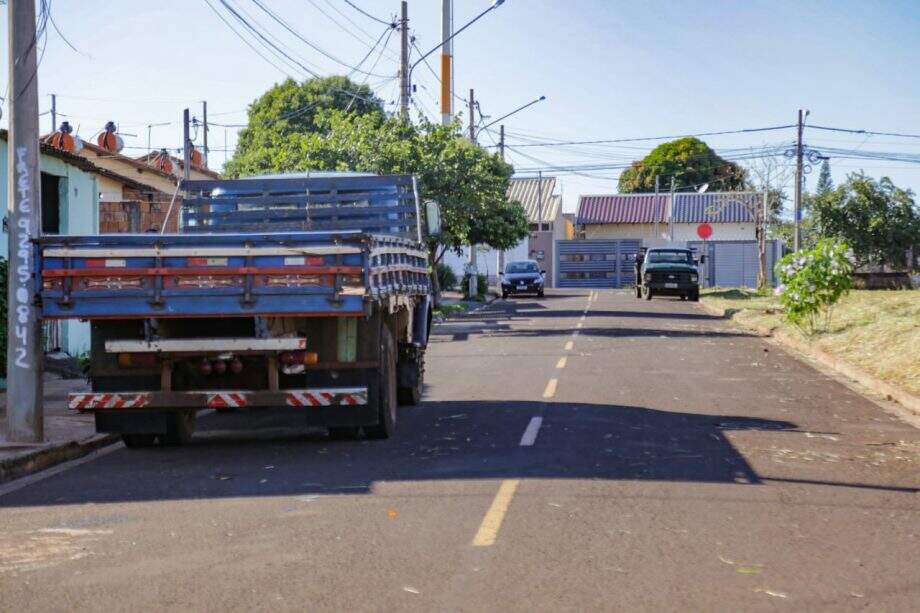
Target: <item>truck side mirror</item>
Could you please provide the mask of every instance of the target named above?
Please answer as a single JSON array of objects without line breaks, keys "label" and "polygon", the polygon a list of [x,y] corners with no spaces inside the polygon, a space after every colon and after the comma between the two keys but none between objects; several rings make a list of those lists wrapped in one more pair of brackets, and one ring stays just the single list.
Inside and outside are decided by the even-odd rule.
[{"label": "truck side mirror", "polygon": [[440,206],[437,202],[429,201],[425,203],[426,210],[427,236],[433,238],[437,238],[441,236],[442,231]]},{"label": "truck side mirror", "polygon": [[705,264],[706,260],[706,255],[700,255],[699,262],[701,264]]}]

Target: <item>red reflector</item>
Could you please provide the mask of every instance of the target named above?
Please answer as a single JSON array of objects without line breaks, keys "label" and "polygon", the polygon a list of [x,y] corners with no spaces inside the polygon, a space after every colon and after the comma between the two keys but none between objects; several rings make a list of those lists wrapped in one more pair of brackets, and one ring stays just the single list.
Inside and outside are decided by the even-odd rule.
[{"label": "red reflector", "polygon": [[187,258],[187,265],[192,266],[227,266],[228,262],[228,258],[224,257],[217,257],[195,258]]},{"label": "red reflector", "polygon": [[86,268],[103,268],[122,267],[126,267],[126,260],[122,259],[100,258],[93,258],[84,260]]},{"label": "red reflector", "polygon": [[158,363],[157,355],[153,353],[122,353],[117,356],[118,365],[123,368],[153,368],[157,367]]}]

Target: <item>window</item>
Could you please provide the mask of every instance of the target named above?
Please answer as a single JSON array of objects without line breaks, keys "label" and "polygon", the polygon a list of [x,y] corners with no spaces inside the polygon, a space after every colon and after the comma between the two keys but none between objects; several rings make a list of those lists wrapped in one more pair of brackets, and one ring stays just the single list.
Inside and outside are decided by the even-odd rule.
[{"label": "window", "polygon": [[536,273],[540,272],[536,263],[532,262],[511,262],[506,265],[505,270],[505,274],[532,273]]}]

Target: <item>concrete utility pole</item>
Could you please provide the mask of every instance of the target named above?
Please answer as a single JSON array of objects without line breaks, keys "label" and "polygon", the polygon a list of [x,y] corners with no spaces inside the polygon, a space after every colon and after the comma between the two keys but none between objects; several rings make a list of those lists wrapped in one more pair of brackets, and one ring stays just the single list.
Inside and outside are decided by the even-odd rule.
[{"label": "concrete utility pole", "polygon": [[400,114],[403,119],[408,119],[409,115],[410,88],[409,83],[409,47],[408,24],[408,4],[407,0],[402,0],[401,5],[401,17],[400,21],[401,39],[400,68],[399,72],[400,86]]},{"label": "concrete utility pole", "polygon": [[43,438],[43,362],[40,311],[36,304],[35,269],[31,240],[41,235],[41,205],[39,151],[39,123],[36,49],[37,45],[35,0],[16,0],[8,3],[10,77],[9,84],[8,197],[9,250],[7,380],[7,440],[17,442],[41,442]]},{"label": "concrete utility pole", "polygon": [[766,235],[768,212],[769,190],[765,189],[763,195],[762,209],[760,215],[755,215],[758,221],[757,233],[758,235],[758,254],[759,260],[758,283],[758,289],[763,289],[768,285],[766,254]]},{"label": "concrete utility pole", "polygon": [[57,128],[57,122],[56,99],[56,94],[50,94],[51,100],[51,122],[52,124],[50,133],[56,132]]},{"label": "concrete utility pole", "polygon": [[448,125],[452,119],[452,76],[453,44],[452,40],[453,20],[453,0],[442,0],[442,38],[443,42],[441,53],[441,107],[442,125]]},{"label": "concrete utility pole", "polygon": [[803,139],[804,119],[809,112],[799,109],[798,113],[797,134],[796,159],[795,189],[794,192],[794,243],[793,250],[798,251],[801,247],[801,208],[803,173]]},{"label": "concrete utility pole", "polygon": [[[468,287],[469,295],[471,299],[478,294],[478,270],[476,254],[476,245],[471,243],[470,248],[469,265],[470,275]],[[469,94],[469,135],[471,142],[476,143],[474,112],[475,106],[474,91],[471,87]]]},{"label": "concrete utility pole", "polygon": [[190,179],[190,169],[191,153],[189,109],[185,108],[183,112],[183,177],[186,181]]},{"label": "concrete utility pole", "polygon": [[503,123],[500,127],[500,131],[499,148],[501,159],[504,160],[505,158],[505,127]]},{"label": "concrete utility pole", "polygon": [[202,101],[203,113],[203,158],[204,166],[208,168],[208,129],[207,106],[207,101]]},{"label": "concrete utility pole", "polygon": [[655,178],[655,210],[656,214],[653,226],[654,238],[657,240],[661,238],[660,233],[659,216],[658,214],[660,210],[659,190],[660,182],[660,177],[656,173]]},{"label": "concrete utility pole", "polygon": [[669,242],[673,242],[674,236],[673,212],[675,191],[676,191],[675,179],[672,175],[670,183],[670,191],[668,209],[668,238]]}]

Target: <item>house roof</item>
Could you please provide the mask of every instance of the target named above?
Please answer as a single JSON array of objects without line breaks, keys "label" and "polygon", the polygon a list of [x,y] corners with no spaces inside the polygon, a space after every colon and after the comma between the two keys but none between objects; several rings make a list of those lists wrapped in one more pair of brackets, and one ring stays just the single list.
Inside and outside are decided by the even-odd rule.
[{"label": "house roof", "polygon": [[[192,165],[192,170],[212,177],[219,180],[221,177],[219,173],[207,167]],[[147,164],[161,152],[158,151],[153,151],[132,159]],[[181,169],[184,165],[184,160],[176,156],[170,155],[170,159]]]},{"label": "house roof", "polygon": [[652,194],[630,194],[626,195],[608,195],[580,196],[576,224],[645,224],[660,221],[666,216],[668,195],[656,196]]},{"label": "house roof", "polygon": [[[657,195],[644,193],[589,196],[580,197],[576,223],[583,225],[600,224],[636,224],[661,223],[667,222],[670,194]],[[741,223],[754,221],[754,211],[762,204],[763,194],[758,192],[721,192],[717,193],[678,193],[674,194],[673,217],[674,223]]]},{"label": "house roof", "polygon": [[[40,153],[57,158],[83,170],[92,171],[98,170],[98,168],[88,160],[83,157],[52,146],[44,142],[40,142]],[[0,139],[8,141],[8,129],[0,129]]]},{"label": "house roof", "polygon": [[543,177],[542,180],[538,178],[514,178],[510,179],[507,195],[509,200],[519,202],[525,210],[526,216],[531,223],[549,223],[555,219],[561,205],[561,198],[554,194],[556,177]]}]

